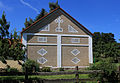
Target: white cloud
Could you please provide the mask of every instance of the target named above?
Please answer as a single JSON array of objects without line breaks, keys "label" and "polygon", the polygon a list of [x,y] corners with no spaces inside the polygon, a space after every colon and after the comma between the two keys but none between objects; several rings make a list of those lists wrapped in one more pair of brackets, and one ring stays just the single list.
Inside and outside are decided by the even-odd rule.
[{"label": "white cloud", "polygon": [[35,11],[36,11],[37,14],[39,14],[39,11],[28,3],[23,0],[20,0],[21,3],[29,7]]}]

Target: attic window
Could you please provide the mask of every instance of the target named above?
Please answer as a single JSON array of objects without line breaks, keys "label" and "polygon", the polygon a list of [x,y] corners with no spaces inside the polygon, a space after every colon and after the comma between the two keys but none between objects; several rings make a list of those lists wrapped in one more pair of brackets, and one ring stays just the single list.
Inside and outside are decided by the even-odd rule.
[{"label": "attic window", "polygon": [[80,43],[80,38],[72,38],[71,41],[73,43]]},{"label": "attic window", "polygon": [[47,42],[47,37],[38,37],[37,40],[39,42]]},{"label": "attic window", "polygon": [[68,32],[77,33],[79,32],[70,25],[68,25]]},{"label": "attic window", "polygon": [[49,24],[45,26],[40,29],[39,31],[49,31],[50,29],[50,24]]}]

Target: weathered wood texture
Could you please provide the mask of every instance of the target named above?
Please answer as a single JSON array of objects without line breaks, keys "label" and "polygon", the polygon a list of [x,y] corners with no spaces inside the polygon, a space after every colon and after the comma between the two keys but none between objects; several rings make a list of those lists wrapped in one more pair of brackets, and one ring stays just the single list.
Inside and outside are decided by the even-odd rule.
[{"label": "weathered wood texture", "polygon": [[[81,79],[83,78],[79,78],[79,74],[89,74],[100,73],[104,73],[100,70],[96,70],[88,71],[79,71],[77,66],[76,65],[75,71],[71,72],[62,71],[60,72],[42,72],[28,73],[26,69],[26,72],[21,72],[15,73],[9,72],[5,73],[7,72],[0,72],[0,76],[9,76],[18,75],[16,76],[24,75],[28,77],[24,77],[27,79],[24,79],[28,81],[26,81],[24,82],[27,83],[25,82],[29,81],[28,76],[29,75],[41,75],[39,76],[46,75],[61,75],[74,74],[75,76],[75,78],[73,79],[37,79],[37,81],[42,81],[44,83],[58,83],[71,82],[71,81],[75,83],[77,83],[85,81],[85,82],[88,81],[95,81],[95,79],[91,78],[83,79],[85,78]],[[120,68],[119,66],[119,71],[115,71],[117,72],[119,77],[120,77]]]},{"label": "weathered wood texture", "polygon": [[[63,75],[72,74],[76,74],[76,72],[77,71],[70,72],[62,71],[60,72],[40,72],[32,73],[28,73],[28,75]],[[0,76],[4,76],[17,75],[25,75],[25,72],[16,72],[18,73],[10,72],[0,72]],[[90,74],[97,73],[101,73],[101,71],[99,70],[95,70],[93,71],[78,71],[77,73],[80,74]]]}]

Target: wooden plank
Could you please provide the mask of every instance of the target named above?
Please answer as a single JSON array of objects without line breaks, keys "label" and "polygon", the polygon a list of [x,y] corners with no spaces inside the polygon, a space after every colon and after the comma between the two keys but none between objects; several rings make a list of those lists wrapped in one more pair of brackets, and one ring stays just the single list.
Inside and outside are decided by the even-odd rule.
[{"label": "wooden plank", "polygon": [[[76,81],[75,77],[74,79],[44,79],[42,80],[49,81]],[[94,81],[96,79],[90,78],[86,79],[79,79],[79,83],[81,81]]]},{"label": "wooden plank", "polygon": [[94,70],[92,71],[79,71],[78,74],[89,74],[100,73],[104,73],[100,70]]},{"label": "wooden plank", "polygon": [[[32,73],[28,73],[28,75],[63,75],[72,74],[76,74],[76,71],[70,72],[63,71],[59,72],[40,72]],[[25,75],[25,73],[23,72],[18,72],[16,73],[12,72],[14,73],[10,72],[0,72],[0,76],[4,76],[17,75]],[[88,74],[99,73],[103,73],[99,70],[95,71],[77,71],[78,74]]]},{"label": "wooden plank", "polygon": [[62,71],[60,72],[42,72],[32,73],[29,75],[64,75],[71,74],[75,74],[75,72],[66,72]]},{"label": "wooden plank", "polygon": [[25,73],[23,72],[0,72],[0,76],[7,76],[20,75],[25,75]]}]

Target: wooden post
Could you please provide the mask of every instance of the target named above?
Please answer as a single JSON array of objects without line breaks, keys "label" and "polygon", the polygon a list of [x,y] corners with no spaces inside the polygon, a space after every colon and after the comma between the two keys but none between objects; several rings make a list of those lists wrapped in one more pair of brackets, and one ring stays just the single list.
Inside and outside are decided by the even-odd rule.
[{"label": "wooden post", "polygon": [[76,82],[74,83],[79,83],[79,77],[78,70],[78,66],[76,66],[75,70],[75,74]]},{"label": "wooden post", "polygon": [[33,68],[33,73],[37,72],[36,71],[36,68],[34,66]]},{"label": "wooden post", "polygon": [[120,65],[118,70],[119,72],[119,76],[118,77],[119,79],[118,80],[120,81]]},{"label": "wooden post", "polygon": [[26,66],[25,69],[25,83],[28,83],[28,70]]},{"label": "wooden post", "polygon": [[120,57],[116,58],[118,59],[118,63],[120,63]]}]

